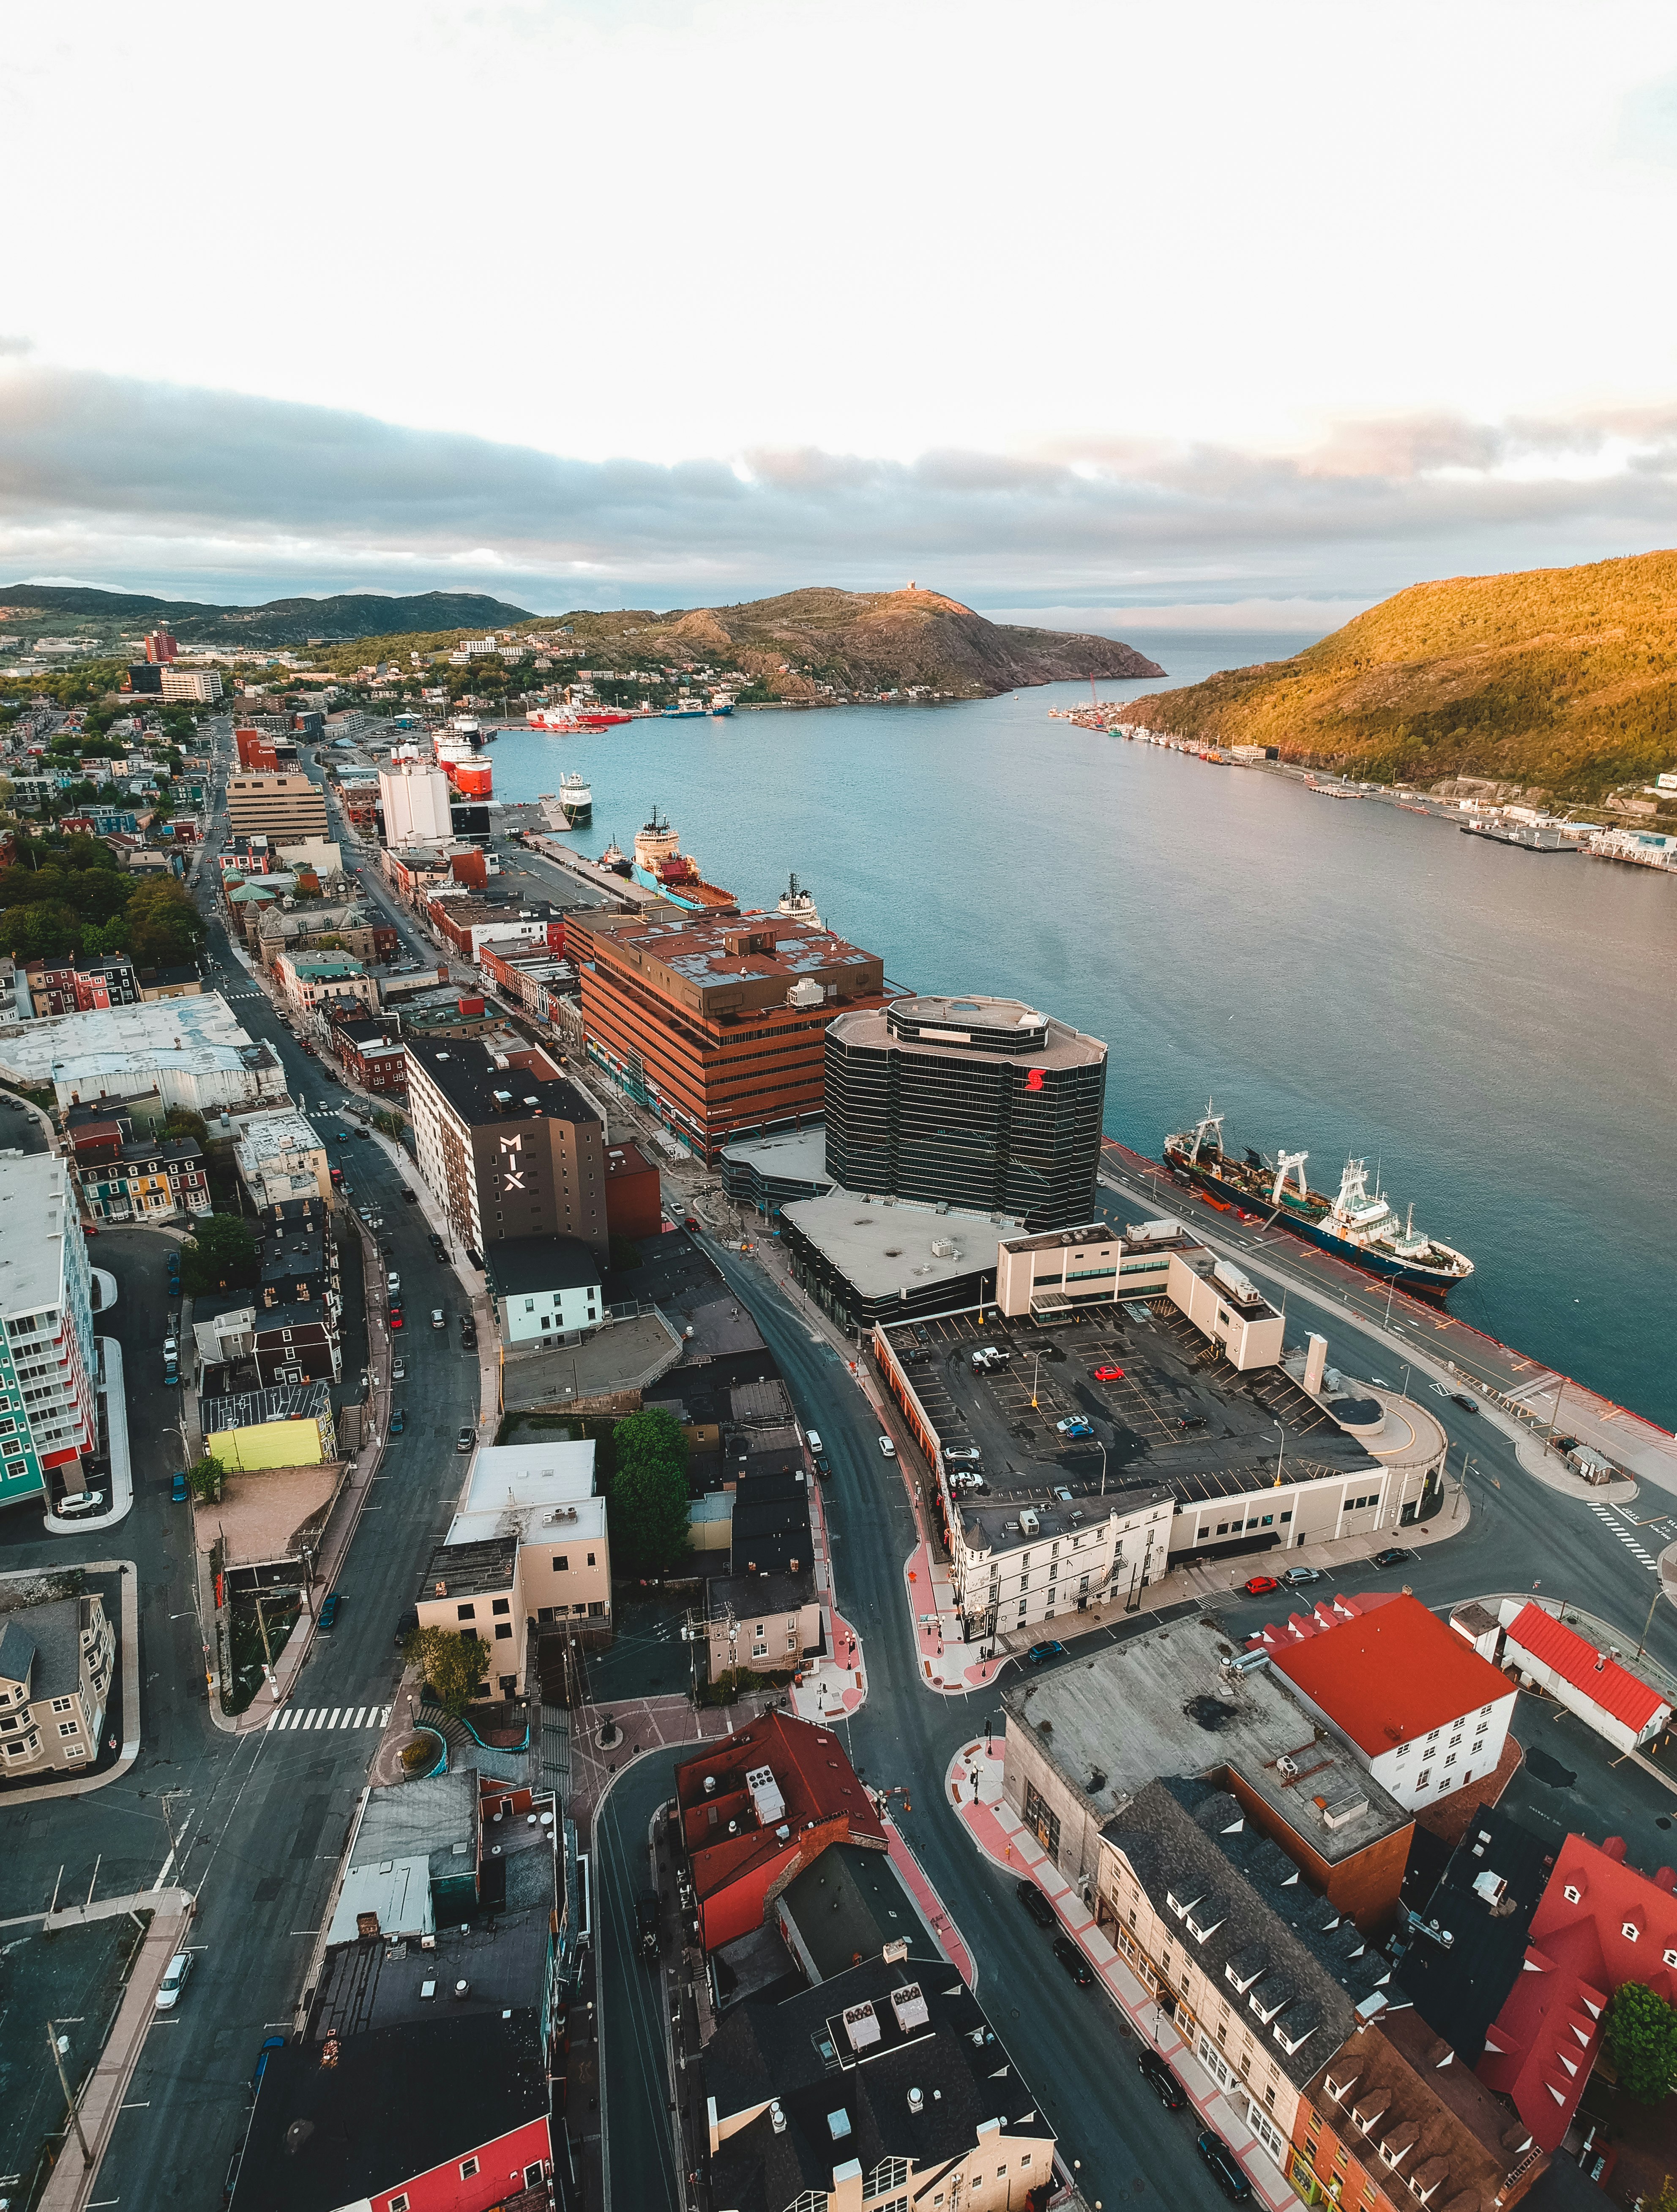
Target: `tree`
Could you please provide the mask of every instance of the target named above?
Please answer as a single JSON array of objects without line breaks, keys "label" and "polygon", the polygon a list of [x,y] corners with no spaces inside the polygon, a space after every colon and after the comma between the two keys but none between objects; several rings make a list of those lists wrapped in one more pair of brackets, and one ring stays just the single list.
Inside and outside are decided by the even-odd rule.
[{"label": "tree", "polygon": [[183,1245],[182,1283],[188,1295],[203,1295],[219,1290],[253,1286],[258,1275],[255,1239],[247,1224],[235,1214],[212,1212],[197,1218],[192,1235]]},{"label": "tree", "polygon": [[206,933],[205,923],[183,885],[171,874],[141,882],[131,892],[127,907],[131,951],[137,966],[162,967],[180,964],[191,960],[203,943]]},{"label": "tree", "polygon": [[176,1106],[168,1109],[166,1118],[166,1134],[171,1138],[191,1138],[202,1146],[208,1145],[209,1136],[207,1123],[203,1116],[186,1108]]},{"label": "tree", "polygon": [[79,944],[79,927],[75,912],[68,906],[49,899],[12,908],[5,915],[0,938],[15,959],[57,958],[75,951]]},{"label": "tree", "polygon": [[665,1409],[652,1407],[617,1423],[613,1433],[616,1468],[607,1503],[614,1559],[622,1571],[647,1576],[664,1576],[679,1563],[689,1544],[688,1442],[677,1420]]},{"label": "tree", "polygon": [[459,1715],[473,1698],[488,1673],[489,1650],[471,1631],[458,1635],[433,1625],[411,1630],[401,1645],[404,1661],[419,1669],[438,1703],[450,1714]]},{"label": "tree", "polygon": [[1615,1992],[1604,2021],[1606,2039],[1621,2089],[1638,2101],[1651,2104],[1662,2103],[1677,2086],[1677,2011],[1643,1983],[1625,1982]]},{"label": "tree", "polygon": [[219,1503],[227,1471],[225,1464],[211,1455],[205,1455],[186,1469],[189,1485],[195,1497],[204,1503]]}]

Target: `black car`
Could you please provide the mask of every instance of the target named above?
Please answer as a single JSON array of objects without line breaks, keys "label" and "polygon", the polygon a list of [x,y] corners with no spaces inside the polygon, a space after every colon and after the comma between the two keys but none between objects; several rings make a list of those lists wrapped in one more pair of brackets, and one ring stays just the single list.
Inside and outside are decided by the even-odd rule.
[{"label": "black car", "polygon": [[1373,1555],[1372,1564],[1380,1568],[1390,1568],[1412,1560],[1414,1555],[1410,1550],[1401,1547],[1388,1547]]},{"label": "black car", "polygon": [[1091,1986],[1095,1979],[1094,1972],[1085,1954],[1076,1943],[1067,1936],[1062,1936],[1055,1939],[1053,1948],[1056,1958],[1079,1987]]},{"label": "black car", "polygon": [[404,1201],[408,1204],[414,1205],[417,1203],[416,1193],[410,1188],[404,1186],[403,1193]]},{"label": "black car", "polygon": [[1054,1926],[1057,1917],[1051,1904],[1036,1882],[1029,1879],[1020,1879],[1016,1885],[1016,1891],[1021,1903],[1038,1925],[1046,1929]]},{"label": "black car", "polygon": [[410,1607],[400,1616],[396,1626],[394,1638],[395,1646],[399,1650],[409,1635],[417,1629],[419,1624],[416,1607]]},{"label": "black car", "polygon": [[1170,2065],[1156,2051],[1149,2048],[1142,2051],[1138,2061],[1139,2070],[1153,2089],[1166,2111],[1181,2110],[1187,2102],[1185,2093]]},{"label": "black car", "polygon": [[1466,1391],[1459,1391],[1452,1394],[1454,1402],[1467,1413],[1477,1415],[1480,1411],[1478,1401]]},{"label": "black car", "polygon": [[649,1888],[639,1893],[636,1904],[636,1920],[640,1949],[643,1959],[656,1960],[660,1948],[660,1915],[658,1892]]},{"label": "black car", "polygon": [[1207,2130],[1196,2138],[1196,2147],[1224,2194],[1233,2202],[1243,2202],[1251,2199],[1252,2189],[1249,2180],[1224,2140],[1214,2131]]}]

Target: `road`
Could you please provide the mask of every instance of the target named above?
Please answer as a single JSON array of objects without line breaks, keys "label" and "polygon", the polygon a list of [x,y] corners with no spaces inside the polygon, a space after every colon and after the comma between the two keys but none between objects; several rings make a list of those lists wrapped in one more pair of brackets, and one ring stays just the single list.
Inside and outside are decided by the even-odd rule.
[{"label": "road", "polygon": [[[27,1508],[0,1517],[0,1571],[117,1555],[137,1562],[141,1588],[141,1753],[125,1776],[84,1798],[8,1810],[0,1918],[43,1911],[62,1867],[64,1894],[86,1896],[97,1866],[98,1895],[123,1895],[151,1887],[168,1867],[170,1845],[160,1794],[169,1790],[182,1863],[169,1874],[197,1892],[198,1966],[179,2012],[152,2028],[98,2181],[97,2200],[109,2206],[213,2208],[247,2118],[249,2074],[264,2033],[289,2028],[327,1890],[379,1738],[378,1728],[226,1735],[210,1721],[193,1596],[187,1509],[169,1504],[168,1470],[180,1463],[177,1393],[162,1389],[158,1347],[171,1315],[166,1294],[163,1236],[135,1228],[102,1232],[94,1257],[118,1278],[120,1297],[105,1328],[125,1348],[136,1497],[134,1510],[115,1532],[51,1539]],[[459,1426],[477,1420],[477,1357],[428,1328],[420,1332],[396,1400],[407,1405],[406,1433],[392,1440],[336,1585],[343,1600],[332,1632],[318,1637],[291,1703],[354,1712],[387,1706],[400,1674],[394,1627],[450,1515],[465,1463],[453,1450]],[[337,1150],[357,1193],[377,1201],[412,1313],[440,1302],[458,1314],[466,1293],[433,1256],[419,1209],[403,1203],[399,1175],[378,1141],[351,1139]],[[242,1024],[280,1054],[293,1097],[312,1109],[326,1095],[318,1072],[248,983],[229,984]],[[209,954],[236,979],[243,975],[218,921],[211,921]],[[314,1118],[328,1133],[344,1125],[330,1113]]]},{"label": "road", "polygon": [[[723,1247],[707,1245],[775,1351],[805,1423],[820,1430],[835,1475],[825,1496],[840,1606],[866,1639],[869,1702],[845,1731],[857,1768],[873,1786],[907,1785],[899,1822],[978,1962],[978,1992],[1056,2128],[1089,2199],[1141,2194],[1169,2172],[1175,2197],[1208,2209],[1221,2199],[1192,2154],[1185,2121],[1165,2113],[1143,2088],[1131,2062],[1135,2045],[1113,2006],[1066,1985],[1041,1935],[1010,1894],[1012,1881],[978,1854],[942,1798],[948,1761],[1000,1710],[997,1695],[945,1700],[920,1689],[900,1568],[915,1538],[901,1478],[877,1449],[878,1425],[861,1390],[831,1343],[753,1267]],[[1525,1474],[1501,1430],[1428,1391],[1425,1400],[1450,1435],[1453,1468],[1471,1453],[1466,1522],[1460,1534],[1400,1570],[1424,1601],[1437,1608],[1479,1595],[1532,1588],[1619,1625],[1632,1651],[1658,1583],[1587,1498],[1559,1495]],[[661,2015],[643,2003],[629,1927],[634,1884],[603,1882],[599,1901],[607,2132],[615,2204],[648,2203],[670,2141]],[[1523,1738],[1550,1755],[1518,1777],[1507,1802],[1546,1832],[1624,1833],[1631,1861],[1650,1869],[1668,1860],[1676,1799],[1658,1781],[1611,1759],[1578,1722],[1522,1699]],[[643,1849],[647,1818],[670,1784],[668,1759],[634,1768],[607,1800],[606,1838],[619,1849]],[[1389,1362],[1330,1307],[1291,1302],[1291,1320],[1327,1335],[1331,1359],[1352,1375]],[[1236,1636],[1277,1615],[1276,1601],[1230,1595],[1219,1613]],[[1655,1608],[1649,1649],[1677,1668],[1677,1620],[1663,1602]],[[1330,1578],[1328,1587],[1391,1587],[1393,1574],[1362,1564]],[[1110,1639],[1106,1629],[1068,1643],[1067,1665]],[[1627,1518],[1658,1515],[1668,1501],[1657,1492]]]}]

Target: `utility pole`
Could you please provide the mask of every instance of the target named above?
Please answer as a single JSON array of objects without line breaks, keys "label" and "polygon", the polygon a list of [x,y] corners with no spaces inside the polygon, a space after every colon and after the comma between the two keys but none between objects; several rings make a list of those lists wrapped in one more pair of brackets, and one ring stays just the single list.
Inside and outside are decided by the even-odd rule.
[{"label": "utility pole", "polygon": [[50,2020],[46,2023],[49,2048],[60,2083],[70,2119],[81,2148],[85,2167],[91,2168],[94,2163],[82,2126],[78,2108],[71,2095],[64,2073],[56,2023]]},{"label": "utility pole", "polygon": [[259,1633],[264,1656],[264,1673],[272,1698],[277,1702],[279,1692],[273,1668],[270,1647],[264,1613],[261,1593],[258,1591],[254,1596]]}]

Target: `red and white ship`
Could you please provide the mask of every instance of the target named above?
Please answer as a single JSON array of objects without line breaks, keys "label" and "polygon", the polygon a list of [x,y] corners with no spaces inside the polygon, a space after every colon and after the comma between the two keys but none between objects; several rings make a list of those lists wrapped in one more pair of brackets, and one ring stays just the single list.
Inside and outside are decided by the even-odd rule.
[{"label": "red and white ship", "polygon": [[580,706],[567,703],[528,710],[526,720],[531,726],[557,734],[574,734],[602,730],[635,719],[629,712],[594,703]]}]

